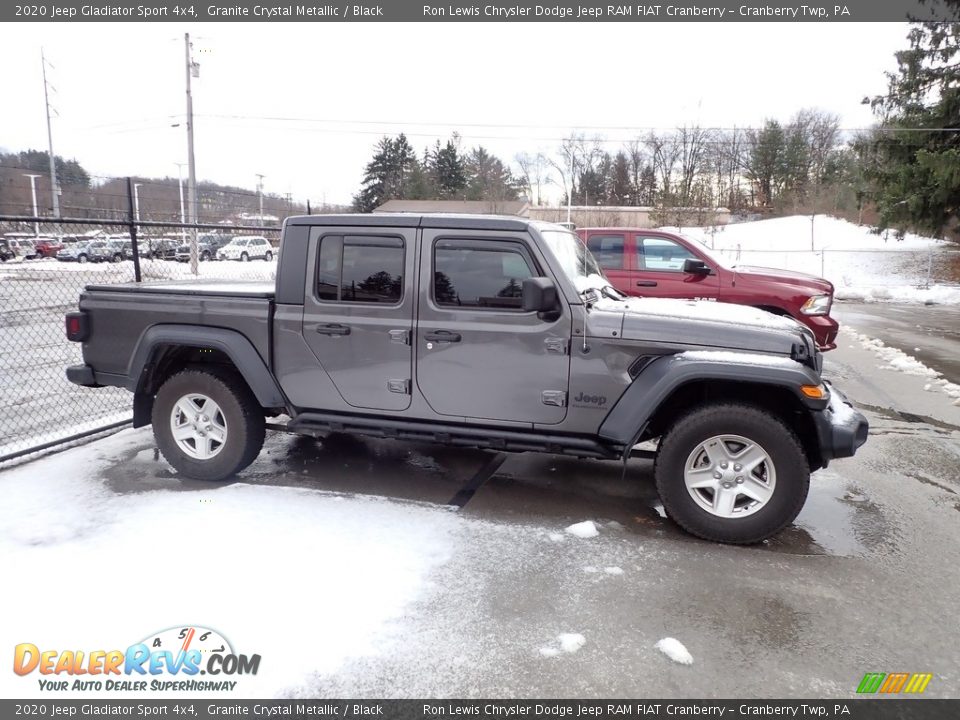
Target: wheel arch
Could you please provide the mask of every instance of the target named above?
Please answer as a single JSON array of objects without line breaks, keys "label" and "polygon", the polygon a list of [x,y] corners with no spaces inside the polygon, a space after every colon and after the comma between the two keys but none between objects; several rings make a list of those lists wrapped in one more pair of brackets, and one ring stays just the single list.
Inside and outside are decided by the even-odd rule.
[{"label": "wheel arch", "polygon": [[186,367],[201,367],[206,365],[233,368],[245,383],[263,409],[288,408],[288,402],[266,364],[248,339],[237,331],[220,328],[172,325],[156,325],[147,329],[139,340],[127,369],[127,374],[134,396],[134,427],[149,424],[155,394],[165,380]]},{"label": "wheel arch", "polygon": [[659,437],[680,417],[696,407],[723,402],[737,402],[751,405],[771,413],[784,421],[800,440],[812,471],[823,466],[820,442],[811,412],[826,403],[803,398],[798,389],[803,384],[820,384],[820,379],[812,371],[798,364],[797,368],[758,365],[747,363],[726,363],[685,360],[671,355],[654,361],[638,376],[610,411],[598,431],[603,440],[625,446],[646,439]]}]

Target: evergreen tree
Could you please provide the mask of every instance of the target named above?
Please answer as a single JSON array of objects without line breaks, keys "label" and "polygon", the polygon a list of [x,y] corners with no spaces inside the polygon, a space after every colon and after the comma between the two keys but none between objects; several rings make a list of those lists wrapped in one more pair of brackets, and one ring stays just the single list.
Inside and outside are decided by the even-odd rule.
[{"label": "evergreen tree", "polygon": [[880,130],[870,141],[877,160],[868,166],[867,171],[880,217],[879,228],[912,229],[935,236],[960,240],[960,132],[960,46],[960,5],[959,0],[942,0],[937,4],[954,22],[925,22],[913,24],[908,36],[909,48],[895,54],[899,70],[889,75],[888,94],[872,99],[872,106],[881,119]]},{"label": "evergreen tree", "polygon": [[456,199],[462,196],[467,185],[467,179],[465,163],[459,152],[456,135],[442,147],[438,140],[436,147],[429,160],[433,182],[434,196],[441,199]]},{"label": "evergreen tree", "polygon": [[419,164],[416,154],[403,133],[393,140],[385,137],[378,142],[374,156],[366,166],[361,190],[353,199],[353,208],[360,212],[369,212],[388,200],[407,198],[410,191],[415,189],[413,182],[419,169]]},{"label": "evergreen tree", "polygon": [[492,202],[518,199],[518,183],[507,166],[480,145],[471,151],[465,162],[465,169],[467,177],[466,196],[467,200],[483,200]]},{"label": "evergreen tree", "polygon": [[614,157],[609,192],[609,202],[614,205],[627,206],[635,203],[635,192],[631,182],[629,161],[627,155],[621,151]]}]

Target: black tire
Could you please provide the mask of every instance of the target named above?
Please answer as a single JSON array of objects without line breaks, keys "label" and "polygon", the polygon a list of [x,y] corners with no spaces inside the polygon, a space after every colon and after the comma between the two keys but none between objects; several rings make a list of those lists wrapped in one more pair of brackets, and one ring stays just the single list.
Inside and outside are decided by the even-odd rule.
[{"label": "black tire", "polygon": [[264,260],[268,262],[273,260],[273,254],[271,251],[267,251],[264,257]]},{"label": "black tire", "polygon": [[122,262],[123,258],[122,254],[118,253],[117,253],[112,256],[112,261],[113,263],[117,263]]},{"label": "black tire", "polygon": [[202,261],[209,261],[210,259],[210,253],[204,250],[201,254],[199,259]]},{"label": "black tire", "polygon": [[249,261],[249,257],[248,253],[244,252],[243,252],[240,257],[240,262],[245,262]]},{"label": "black tire", "polygon": [[[754,406],[733,403],[712,405],[695,410],[679,418],[666,432],[660,442],[654,468],[657,489],[667,515],[688,532],[706,540],[737,544],[757,543],[778,533],[795,519],[802,508],[808,493],[810,473],[807,458],[795,434],[775,415]],[[760,445],[769,457],[775,469],[775,483],[772,494],[763,506],[754,512],[743,517],[721,517],[706,510],[696,502],[687,488],[684,477],[687,460],[700,444],[714,436],[735,435],[744,437]]]},{"label": "black tire", "polygon": [[[159,449],[166,459],[181,475],[195,480],[218,481],[227,479],[249,466],[261,451],[265,435],[265,421],[263,411],[241,377],[233,372],[216,369],[187,369],[168,378],[157,392],[152,412],[153,432]],[[174,438],[170,423],[176,402],[190,393],[204,394],[219,405],[228,431],[222,446],[214,456],[205,460],[193,458],[182,449]]]},{"label": "black tire", "polygon": [[84,254],[80,254],[77,259],[78,263],[85,263],[89,260],[88,259],[87,255]]}]

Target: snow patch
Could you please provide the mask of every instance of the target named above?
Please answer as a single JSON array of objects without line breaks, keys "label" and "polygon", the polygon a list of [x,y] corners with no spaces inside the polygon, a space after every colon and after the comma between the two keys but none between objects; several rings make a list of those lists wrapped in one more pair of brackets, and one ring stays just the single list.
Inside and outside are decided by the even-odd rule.
[{"label": "snow patch", "polygon": [[581,634],[575,633],[562,633],[557,638],[563,651],[567,653],[572,653],[576,652],[584,646],[586,642],[585,637]]},{"label": "snow patch", "polygon": [[615,566],[605,567],[604,572],[610,575],[623,575],[624,573],[623,569]]},{"label": "snow patch", "polygon": [[790,358],[778,355],[774,355],[729,351],[714,351],[698,350],[680,353],[675,357],[693,361],[715,362],[724,364],[739,363],[774,367],[795,368],[800,367],[800,364]]},{"label": "snow patch", "polygon": [[585,521],[568,526],[565,531],[569,534],[582,539],[586,539],[595,537],[599,535],[598,529],[595,523],[591,520],[587,520]]},{"label": "snow patch", "polygon": [[674,662],[685,665],[691,665],[693,662],[693,657],[682,643],[676,639],[671,637],[666,637],[657,642],[655,647],[663,653]]}]

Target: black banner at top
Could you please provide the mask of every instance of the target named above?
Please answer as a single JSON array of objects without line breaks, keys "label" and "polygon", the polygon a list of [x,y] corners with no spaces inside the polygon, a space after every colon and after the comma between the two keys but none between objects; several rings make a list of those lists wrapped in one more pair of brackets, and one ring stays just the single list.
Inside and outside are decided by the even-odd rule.
[{"label": "black banner at top", "polygon": [[959,21],[955,3],[951,9],[949,0],[814,0],[804,3],[775,0],[685,0],[649,4],[554,0],[505,0],[501,2],[468,1],[401,0],[319,3],[289,0],[130,0],[41,0],[37,2],[1,3],[0,20],[8,22],[96,22],[113,21],[136,22],[374,22],[381,21],[404,22],[707,22],[900,22],[911,20]]}]

